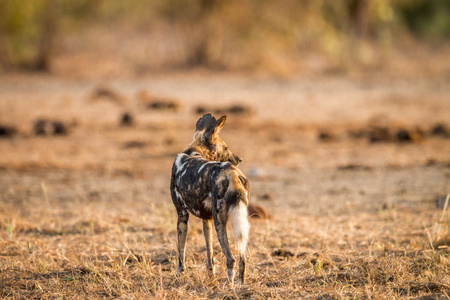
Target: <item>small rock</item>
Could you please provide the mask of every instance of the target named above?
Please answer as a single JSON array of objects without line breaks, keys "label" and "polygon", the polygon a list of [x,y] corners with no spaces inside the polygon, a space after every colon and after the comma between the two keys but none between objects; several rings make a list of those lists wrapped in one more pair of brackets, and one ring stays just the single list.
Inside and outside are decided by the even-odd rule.
[{"label": "small rock", "polygon": [[128,255],[126,260],[126,264],[132,264],[138,262],[142,262],[144,260],[144,256],[143,255],[135,254],[130,254],[132,255]]},{"label": "small rock", "polygon": [[279,249],[277,250],[275,250],[272,254],[272,256],[291,257],[295,256],[294,255],[293,253],[287,250]]},{"label": "small rock", "polygon": [[67,126],[63,123],[59,121],[53,121],[52,124],[53,130],[53,134],[56,135],[64,135],[68,134],[68,130]]},{"label": "small rock", "polygon": [[115,102],[119,104],[123,104],[123,97],[116,91],[110,87],[108,86],[102,85],[104,86],[99,86],[94,89],[91,95],[91,99],[94,100],[109,100],[113,102]]},{"label": "small rock", "polygon": [[216,114],[245,115],[251,114],[252,110],[251,107],[239,104],[232,104],[232,105],[224,107],[208,107],[201,105],[197,106],[194,110],[195,114],[201,115],[206,113],[209,112]]},{"label": "small rock", "polygon": [[348,137],[354,139],[358,139],[363,138],[368,136],[368,131],[364,129],[351,129],[353,130],[348,130],[347,133]]},{"label": "small rock", "polygon": [[386,202],[382,204],[381,209],[382,210],[384,211],[391,210],[395,207],[391,204],[393,203],[388,203]]},{"label": "small rock", "polygon": [[372,169],[371,167],[362,165],[354,164],[348,164],[344,165],[341,165],[337,167],[337,170],[342,171],[354,171],[359,170],[368,171]]},{"label": "small rock", "polygon": [[433,166],[437,165],[437,161],[434,159],[428,159],[425,164],[425,166]]},{"label": "small rock", "polygon": [[367,137],[370,143],[383,142],[387,142],[392,140],[392,137],[390,133],[388,128],[384,127],[380,127],[376,126],[378,127],[373,127],[368,133],[368,137]]},{"label": "small rock", "polygon": [[266,193],[264,194],[259,197],[260,200],[265,201],[273,201],[272,195],[268,193]]},{"label": "small rock", "polygon": [[67,125],[61,121],[57,120],[52,121],[45,119],[41,118],[37,120],[36,120],[33,127],[33,130],[36,136],[41,136],[49,134],[58,135],[65,135],[69,133],[69,129]]},{"label": "small rock", "polygon": [[15,127],[4,125],[0,125],[0,137],[11,137],[17,133],[17,129]]},{"label": "small rock", "polygon": [[157,264],[163,264],[171,262],[169,260],[170,257],[167,254],[163,253],[158,253],[160,254],[156,254],[152,255],[151,259],[152,263]]},{"label": "small rock", "polygon": [[332,141],[334,138],[332,134],[326,131],[320,131],[318,135],[318,140],[325,142]]},{"label": "small rock", "polygon": [[141,103],[143,103],[147,109],[163,111],[163,110],[172,111],[177,111],[179,110],[181,106],[179,102],[173,98],[167,97],[156,96],[151,94],[146,91],[140,91],[137,96]]},{"label": "small rock", "polygon": [[133,117],[130,113],[126,112],[122,114],[120,121],[120,125],[123,126],[132,126],[134,122],[134,118]]},{"label": "small rock", "polygon": [[237,104],[233,104],[235,105],[231,105],[227,110],[227,113],[234,114],[247,114],[251,113],[251,109],[248,107],[243,105]]},{"label": "small rock", "polygon": [[413,140],[411,133],[408,130],[404,129],[400,129],[396,132],[395,136],[396,140],[400,142],[412,142]]},{"label": "small rock", "polygon": [[207,109],[205,107],[201,106],[197,106],[195,109],[195,113],[199,115],[202,115],[206,113],[207,111]]},{"label": "small rock", "polygon": [[450,130],[445,126],[447,125],[440,123],[438,123],[434,125],[431,130],[431,135],[443,137],[450,137]]},{"label": "small rock", "polygon": [[43,119],[40,119],[36,120],[33,127],[35,135],[39,136],[41,135],[45,135],[47,132],[47,120]]},{"label": "small rock", "polygon": [[147,105],[147,108],[155,110],[169,110],[176,111],[179,109],[180,105],[175,101],[171,99],[167,98],[160,98],[162,99],[155,100]]}]

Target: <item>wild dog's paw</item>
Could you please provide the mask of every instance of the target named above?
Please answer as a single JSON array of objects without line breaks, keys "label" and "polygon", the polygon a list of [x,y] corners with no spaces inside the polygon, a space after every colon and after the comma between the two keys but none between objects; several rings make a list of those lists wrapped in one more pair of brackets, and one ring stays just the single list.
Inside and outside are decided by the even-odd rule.
[{"label": "wild dog's paw", "polygon": [[228,282],[232,285],[233,285],[234,279],[234,270],[232,269],[227,269],[227,276]]},{"label": "wild dog's paw", "polygon": [[182,266],[178,265],[177,267],[176,274],[178,276],[185,271],[185,268]]}]

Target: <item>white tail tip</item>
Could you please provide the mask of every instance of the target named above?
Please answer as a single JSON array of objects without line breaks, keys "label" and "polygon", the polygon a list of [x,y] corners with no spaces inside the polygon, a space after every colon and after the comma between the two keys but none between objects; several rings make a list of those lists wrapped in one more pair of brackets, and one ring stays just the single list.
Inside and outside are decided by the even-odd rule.
[{"label": "white tail tip", "polygon": [[248,240],[248,236],[250,227],[248,220],[248,211],[246,206],[243,202],[239,202],[237,206],[230,208],[229,215],[231,218],[233,228],[237,247],[239,256],[245,256],[245,252]]}]

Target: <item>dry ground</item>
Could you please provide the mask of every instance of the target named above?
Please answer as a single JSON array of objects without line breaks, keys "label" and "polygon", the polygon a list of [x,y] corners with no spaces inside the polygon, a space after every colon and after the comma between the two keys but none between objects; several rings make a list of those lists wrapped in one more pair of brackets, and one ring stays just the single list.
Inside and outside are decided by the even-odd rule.
[{"label": "dry ground", "polygon": [[[416,77],[377,75],[354,77],[339,76],[280,79],[263,76],[248,77],[235,75],[194,73],[101,81],[37,75],[3,75],[0,81],[0,125],[16,126],[17,134],[0,139],[0,298],[220,298],[280,299],[397,298],[446,299],[450,297],[450,261],[449,214],[440,198],[450,192],[450,138],[444,134],[432,134],[431,130],[438,122],[450,127],[450,75]],[[264,220],[252,219],[248,256],[247,283],[240,287],[231,287],[226,283],[225,260],[215,238],[216,273],[213,278],[206,273],[204,240],[199,219],[191,218],[187,249],[187,270],[179,279],[175,276],[176,216],[169,194],[170,171],[174,156],[191,141],[199,104],[208,110],[226,108],[231,104],[239,104],[251,110],[242,114],[230,113],[221,135],[233,151],[245,159],[240,167],[249,177],[253,202],[264,207],[272,217]],[[39,118],[62,121],[69,129],[69,134],[36,136],[32,125]],[[132,126],[121,126],[119,120],[125,111],[135,118]],[[177,104],[161,109],[147,108],[152,101]],[[411,141],[399,141],[395,135],[402,128],[409,133]]]}]

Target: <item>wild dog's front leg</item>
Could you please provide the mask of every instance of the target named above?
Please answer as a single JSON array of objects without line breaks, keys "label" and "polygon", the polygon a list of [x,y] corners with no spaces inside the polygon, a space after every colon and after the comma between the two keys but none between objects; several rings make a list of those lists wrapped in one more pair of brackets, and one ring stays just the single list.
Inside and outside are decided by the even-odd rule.
[{"label": "wild dog's front leg", "polygon": [[178,256],[177,273],[183,272],[184,270],[185,254],[185,247],[186,243],[188,226],[189,214],[187,211],[183,210],[178,212],[177,230],[178,240]]},{"label": "wild dog's front leg", "polygon": [[235,259],[234,259],[230,249],[227,234],[226,226],[227,220],[226,208],[223,205],[220,210],[216,213],[214,213],[214,222],[219,241],[227,261],[227,276],[230,283],[233,283],[234,275],[234,271]]},{"label": "wild dog's front leg", "polygon": [[212,235],[211,220],[203,220],[203,230],[205,238],[206,246],[207,260],[206,264],[207,268],[210,272],[214,273],[214,263],[213,254]]}]

